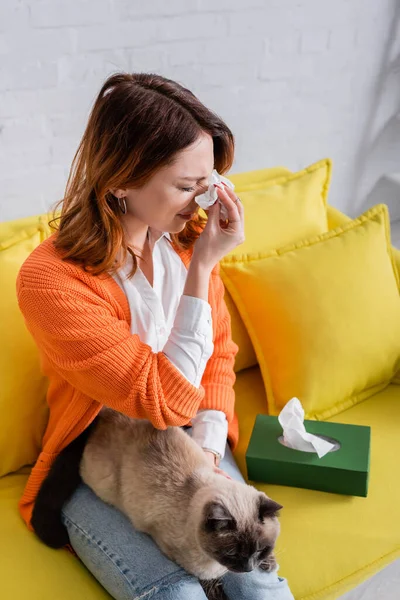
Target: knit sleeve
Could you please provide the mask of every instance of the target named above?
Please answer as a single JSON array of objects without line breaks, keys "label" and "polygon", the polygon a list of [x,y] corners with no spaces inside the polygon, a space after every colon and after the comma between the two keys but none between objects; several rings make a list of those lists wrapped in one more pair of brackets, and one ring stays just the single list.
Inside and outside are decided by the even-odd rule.
[{"label": "knit sleeve", "polygon": [[33,288],[24,284],[20,273],[17,279],[17,291],[18,303],[27,327],[34,339],[43,358],[42,364],[47,365],[75,388],[90,398],[131,417],[149,419],[157,429],[165,429],[169,426],[181,426],[187,424],[196,413],[204,396],[204,388],[192,385],[169,360],[162,352],[154,353],[151,347],[140,340],[138,334],[131,334],[128,322],[119,318],[107,302],[87,286],[65,289]]},{"label": "knit sleeve", "polygon": [[218,262],[211,274],[214,293],[213,312],[213,321],[215,325],[214,336],[214,351],[207,363],[201,382],[205,390],[205,396],[199,408],[225,411],[228,423],[231,423],[234,417],[234,411],[235,395],[233,387],[236,379],[234,368],[235,357],[239,349],[236,343],[232,340],[231,329],[231,318],[224,298],[225,288],[220,275],[220,266]]}]

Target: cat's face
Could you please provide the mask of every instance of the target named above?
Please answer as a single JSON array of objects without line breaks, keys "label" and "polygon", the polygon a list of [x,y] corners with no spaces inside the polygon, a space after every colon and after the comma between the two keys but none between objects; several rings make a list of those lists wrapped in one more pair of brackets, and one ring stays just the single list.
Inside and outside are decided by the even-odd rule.
[{"label": "cat's face", "polygon": [[200,539],[203,549],[218,562],[229,570],[236,572],[247,572],[259,567],[266,571],[273,570],[276,565],[273,551],[280,528],[277,513],[283,507],[261,492],[242,494],[238,491],[236,500],[234,494],[228,498],[219,498],[215,500],[207,501],[204,505],[200,530]]}]

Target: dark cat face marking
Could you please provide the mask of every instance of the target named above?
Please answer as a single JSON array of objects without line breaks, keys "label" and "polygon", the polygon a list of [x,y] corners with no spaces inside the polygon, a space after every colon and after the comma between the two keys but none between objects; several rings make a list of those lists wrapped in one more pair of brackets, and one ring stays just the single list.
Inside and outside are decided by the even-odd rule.
[{"label": "dark cat face marking", "polygon": [[268,570],[270,561],[272,567],[274,562],[272,556],[278,531],[277,527],[271,527],[271,520],[275,521],[282,506],[270,499],[260,495],[255,503],[252,522],[246,521],[241,522],[240,515],[234,516],[226,506],[219,502],[212,501],[207,503],[204,508],[202,528],[200,534],[203,548],[216,560],[231,571],[238,572],[248,572],[258,567]]}]

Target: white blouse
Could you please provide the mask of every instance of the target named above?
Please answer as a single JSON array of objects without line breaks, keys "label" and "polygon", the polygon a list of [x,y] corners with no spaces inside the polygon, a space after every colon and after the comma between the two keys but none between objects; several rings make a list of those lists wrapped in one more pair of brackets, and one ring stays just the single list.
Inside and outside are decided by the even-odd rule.
[{"label": "white blouse", "polygon": [[[171,244],[171,234],[148,228],[150,243],[153,248],[153,287],[149,282],[139,265],[131,280],[126,277],[132,267],[132,256],[128,254],[126,263],[113,276],[127,296],[131,313],[131,333],[136,334],[156,352],[162,351],[180,372],[195,386],[199,387],[208,360],[213,352],[211,306],[206,300],[183,294],[188,270]],[[224,456],[228,430],[226,415],[223,411],[206,409],[200,409],[192,419],[192,437],[201,447],[215,450]]]}]

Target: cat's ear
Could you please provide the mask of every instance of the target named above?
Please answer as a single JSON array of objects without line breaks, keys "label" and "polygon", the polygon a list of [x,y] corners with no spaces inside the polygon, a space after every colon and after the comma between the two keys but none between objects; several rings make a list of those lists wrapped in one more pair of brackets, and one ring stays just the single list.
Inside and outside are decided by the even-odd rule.
[{"label": "cat's ear", "polygon": [[278,511],[284,507],[271,499],[263,495],[259,497],[259,507],[258,516],[260,521],[263,521],[264,518],[271,517],[269,518],[278,516]]},{"label": "cat's ear", "polygon": [[211,501],[206,504],[204,510],[204,525],[207,532],[230,531],[236,529],[236,521],[228,509],[218,502]]}]

